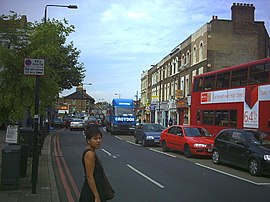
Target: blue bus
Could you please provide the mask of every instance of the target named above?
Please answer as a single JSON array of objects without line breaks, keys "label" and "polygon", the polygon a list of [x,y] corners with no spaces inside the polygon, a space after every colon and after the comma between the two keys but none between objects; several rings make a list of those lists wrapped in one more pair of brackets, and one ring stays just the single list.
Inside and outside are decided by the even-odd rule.
[{"label": "blue bus", "polygon": [[107,127],[107,131],[111,132],[111,134],[134,134],[135,127],[136,123],[136,119],[134,113],[134,107],[133,100],[131,99],[126,99],[116,98],[112,100],[112,107],[108,115],[107,124],[106,129]]}]

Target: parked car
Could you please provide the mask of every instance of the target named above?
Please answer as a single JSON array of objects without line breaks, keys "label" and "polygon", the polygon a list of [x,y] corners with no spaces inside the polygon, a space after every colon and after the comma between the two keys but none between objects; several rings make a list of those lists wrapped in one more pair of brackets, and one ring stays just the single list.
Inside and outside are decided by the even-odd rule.
[{"label": "parked car", "polygon": [[99,125],[98,119],[96,117],[92,116],[90,116],[87,121],[88,126],[89,125],[98,127]]},{"label": "parked car", "polygon": [[102,113],[98,113],[96,114],[95,115],[95,116],[97,119],[99,123],[99,126],[105,126],[106,125],[105,120],[105,115]]},{"label": "parked car", "polygon": [[160,124],[152,123],[141,123],[136,125],[135,131],[134,133],[135,143],[139,143],[139,141],[143,143],[142,144],[143,146],[147,146],[149,144],[159,144],[160,140],[160,138],[161,132],[165,129]]},{"label": "parked car", "polygon": [[85,126],[84,120],[82,119],[75,119],[75,118],[71,120],[70,125],[70,131],[75,130],[84,130]]},{"label": "parked car", "polygon": [[69,128],[70,126],[70,122],[71,122],[73,118],[68,117],[64,117],[66,118],[63,118],[63,123],[65,128]]},{"label": "parked car", "polygon": [[178,150],[184,152],[185,157],[189,158],[193,155],[198,155],[207,156],[211,157],[214,141],[214,137],[205,128],[197,126],[187,125],[173,125],[162,131],[161,135],[160,140],[161,145],[164,152],[168,151],[170,149],[174,150]]},{"label": "parked car", "polygon": [[267,173],[270,174],[270,136],[262,132],[253,130],[237,129],[224,129],[218,133],[215,139],[213,152],[212,156],[212,160],[214,164],[227,163],[239,167],[243,168],[248,170],[250,174],[255,176],[259,176],[263,173]]},{"label": "parked car", "polygon": [[62,118],[53,118],[52,121],[52,127],[55,128],[63,128],[64,126]]}]

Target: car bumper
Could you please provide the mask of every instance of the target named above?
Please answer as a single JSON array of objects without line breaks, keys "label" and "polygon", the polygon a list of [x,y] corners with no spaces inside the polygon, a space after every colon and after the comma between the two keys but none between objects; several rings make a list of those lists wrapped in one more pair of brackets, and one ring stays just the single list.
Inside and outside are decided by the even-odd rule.
[{"label": "car bumper", "polygon": [[213,148],[191,148],[191,153],[194,155],[211,156],[212,154],[212,152]]}]

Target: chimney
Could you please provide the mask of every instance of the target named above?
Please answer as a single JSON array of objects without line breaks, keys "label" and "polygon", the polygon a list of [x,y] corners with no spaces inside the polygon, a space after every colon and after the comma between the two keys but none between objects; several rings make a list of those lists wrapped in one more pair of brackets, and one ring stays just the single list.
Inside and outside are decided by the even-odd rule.
[{"label": "chimney", "polygon": [[239,3],[233,3],[232,8],[231,6],[232,14],[232,21],[236,23],[242,23],[240,24],[250,23],[254,23],[254,16],[255,6],[254,8],[253,4]]}]

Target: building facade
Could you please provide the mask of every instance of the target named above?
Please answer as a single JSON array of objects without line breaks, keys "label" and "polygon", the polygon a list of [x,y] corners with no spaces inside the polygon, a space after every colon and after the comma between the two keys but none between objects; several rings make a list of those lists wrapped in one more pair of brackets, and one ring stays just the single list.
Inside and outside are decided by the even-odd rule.
[{"label": "building facade", "polygon": [[[168,119],[171,118],[175,124],[189,124],[192,82],[195,75],[243,63],[250,61],[269,57],[270,53],[270,41],[269,36],[263,21],[255,21],[254,16],[255,7],[251,4],[234,3],[231,8],[231,20],[218,19],[218,16],[212,16],[212,20],[204,25],[178,45],[167,55],[160,61],[141,76],[142,87],[141,92],[141,98],[143,98],[141,103],[142,111],[147,111],[146,105],[150,104],[149,122],[161,123],[165,128],[168,124]],[[146,80],[148,80],[148,86],[144,85]]]}]

